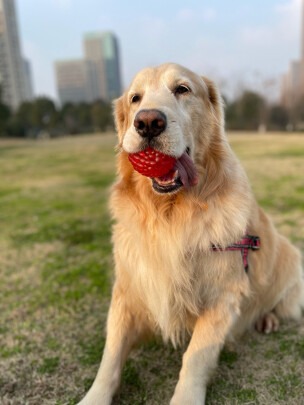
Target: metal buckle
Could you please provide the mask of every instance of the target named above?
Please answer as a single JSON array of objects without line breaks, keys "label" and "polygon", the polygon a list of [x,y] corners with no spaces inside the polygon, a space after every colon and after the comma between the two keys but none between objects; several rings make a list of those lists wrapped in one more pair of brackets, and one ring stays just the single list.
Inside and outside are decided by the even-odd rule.
[{"label": "metal buckle", "polygon": [[252,236],[251,238],[253,242],[253,246],[252,244],[251,247],[253,250],[257,250],[260,249],[260,245],[259,247],[258,242],[260,242],[260,238],[256,236]]}]

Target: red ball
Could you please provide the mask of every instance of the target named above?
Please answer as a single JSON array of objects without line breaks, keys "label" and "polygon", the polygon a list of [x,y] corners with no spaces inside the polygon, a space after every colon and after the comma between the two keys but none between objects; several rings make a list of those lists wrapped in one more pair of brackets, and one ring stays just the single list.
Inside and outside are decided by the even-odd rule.
[{"label": "red ball", "polygon": [[137,153],[129,154],[128,158],[131,163],[136,171],[145,176],[153,178],[157,177],[161,177],[165,175],[172,169],[174,164],[176,160],[175,158],[164,154],[150,147],[146,149]]}]

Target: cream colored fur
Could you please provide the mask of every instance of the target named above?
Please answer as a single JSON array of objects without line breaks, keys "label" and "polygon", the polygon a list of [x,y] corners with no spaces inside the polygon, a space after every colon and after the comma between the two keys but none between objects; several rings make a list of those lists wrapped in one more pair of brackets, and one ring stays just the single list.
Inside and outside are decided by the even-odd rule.
[{"label": "cream colored fur", "polygon": [[[221,99],[214,84],[177,65],[169,64],[140,71],[124,95],[116,102],[116,119],[121,149],[118,156],[119,181],[112,187],[111,210],[116,222],[113,233],[116,279],[108,318],[106,347],[98,374],[94,383],[81,405],[109,405],[119,384],[121,370],[128,353],[137,341],[153,333],[160,333],[165,340],[169,339],[177,346],[187,335],[191,335],[190,343],[183,357],[183,364],[171,405],[193,405],[204,404],[209,375],[215,367],[220,350],[227,339],[234,338],[259,321],[259,328],[263,329],[262,318],[271,314],[266,323],[268,332],[275,317],[300,318],[304,299],[304,286],[300,254],[285,238],[278,234],[270,220],[258,206],[252,194],[246,175],[230,147],[225,135]],[[135,172],[128,160],[128,152],[137,151],[141,141],[133,126],[135,114],[142,108],[157,108],[165,112],[169,122],[166,131],[160,137],[163,152],[179,156],[187,145],[191,145],[191,155],[199,172],[199,182],[197,186],[168,195],[159,195],[151,188],[151,180]],[[246,232],[261,237],[261,250],[249,253],[249,275],[245,273],[240,252],[211,252],[211,244],[226,246],[239,240]],[[188,84],[192,92],[180,98],[175,97],[173,88],[182,83]],[[140,94],[140,102],[135,105],[130,100],[134,94]]]}]

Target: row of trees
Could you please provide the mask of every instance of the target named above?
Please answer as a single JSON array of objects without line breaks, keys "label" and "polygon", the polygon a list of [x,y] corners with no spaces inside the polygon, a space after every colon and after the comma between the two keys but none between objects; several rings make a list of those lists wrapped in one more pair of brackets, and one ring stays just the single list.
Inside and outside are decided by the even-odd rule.
[{"label": "row of trees", "polygon": [[[262,127],[271,130],[285,130],[289,127],[296,127],[296,123],[291,111],[289,111],[279,104],[269,105],[261,95],[252,91],[244,91],[242,95],[232,102],[226,102],[226,124],[228,129],[241,130],[257,130]],[[304,99],[303,101],[303,108],[304,106]]]},{"label": "row of trees", "polygon": [[[57,136],[65,134],[71,134],[97,132],[102,132],[114,128],[111,105],[99,100],[91,104],[87,103],[74,104],[69,103],[59,108],[55,105],[53,101],[45,97],[40,97],[31,102],[23,102],[17,111],[13,112],[0,101],[0,135],[9,136],[17,136],[21,137],[30,136],[35,137],[45,133],[51,136]],[[299,123],[304,122],[304,97],[291,112],[279,105],[269,105],[262,96],[257,93],[250,91],[244,91],[242,95],[232,102],[226,100],[225,114],[226,112],[226,125],[228,129],[241,130],[257,130],[262,127],[271,130],[280,130],[293,129],[299,127]]]},{"label": "row of trees", "polygon": [[51,99],[44,97],[40,97],[31,102],[25,102],[21,104],[17,111],[13,112],[0,101],[0,135],[9,136],[26,137],[34,137],[46,135],[49,136],[57,136],[65,134],[71,134],[97,132],[102,132],[114,128],[111,105],[102,101],[96,101],[93,103],[83,103],[77,104],[67,103],[61,108],[57,108]]}]

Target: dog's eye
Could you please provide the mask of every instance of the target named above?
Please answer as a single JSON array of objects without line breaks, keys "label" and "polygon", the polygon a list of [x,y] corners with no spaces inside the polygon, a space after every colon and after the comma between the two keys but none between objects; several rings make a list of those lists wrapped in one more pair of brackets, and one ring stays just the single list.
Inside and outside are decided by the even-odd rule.
[{"label": "dog's eye", "polygon": [[174,95],[178,95],[183,94],[191,91],[190,90],[186,85],[179,85],[179,87],[178,85],[174,91]]},{"label": "dog's eye", "polygon": [[131,103],[136,103],[140,101],[140,96],[136,94],[134,95],[133,95],[131,99]]}]

